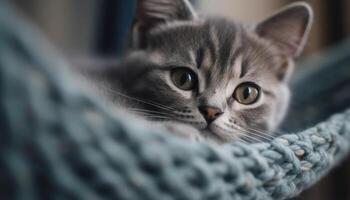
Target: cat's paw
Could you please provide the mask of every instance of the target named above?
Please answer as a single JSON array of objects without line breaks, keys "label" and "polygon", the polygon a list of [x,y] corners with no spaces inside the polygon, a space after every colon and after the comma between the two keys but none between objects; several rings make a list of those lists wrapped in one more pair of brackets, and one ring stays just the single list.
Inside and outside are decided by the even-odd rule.
[{"label": "cat's paw", "polygon": [[202,141],[205,139],[198,129],[197,129],[192,126],[180,123],[173,122],[169,122],[167,123],[163,123],[162,126],[169,131],[169,132],[181,137],[188,139],[192,141]]}]

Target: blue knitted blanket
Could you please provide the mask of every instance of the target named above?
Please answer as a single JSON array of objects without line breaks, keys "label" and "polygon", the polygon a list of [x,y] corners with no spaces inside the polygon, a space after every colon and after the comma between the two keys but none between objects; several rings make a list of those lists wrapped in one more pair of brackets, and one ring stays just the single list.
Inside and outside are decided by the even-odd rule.
[{"label": "blue knitted blanket", "polygon": [[[184,200],[269,199],[285,199],[296,195],[321,177],[349,152],[350,144],[350,110],[341,112],[329,118],[332,104],[313,104],[309,102],[322,102],[322,99],[312,99],[323,92],[322,88],[313,90],[301,84],[322,70],[316,67],[310,72],[302,72],[304,79],[295,81],[293,87],[299,96],[299,105],[291,113],[285,124],[285,129],[294,130],[312,126],[302,131],[281,136],[268,143],[246,144],[235,142],[231,144],[219,145],[188,141],[157,130],[150,129],[143,123],[131,118],[125,118],[122,113],[113,113],[98,99],[89,95],[77,85],[67,69],[67,64],[32,26],[17,16],[7,4],[0,2],[0,189],[0,199],[85,199],[162,200],[180,199]],[[343,67],[348,70],[347,75],[338,79],[350,80],[348,67]],[[326,105],[319,107],[307,106],[311,105]],[[334,86],[335,82],[327,81]]]}]

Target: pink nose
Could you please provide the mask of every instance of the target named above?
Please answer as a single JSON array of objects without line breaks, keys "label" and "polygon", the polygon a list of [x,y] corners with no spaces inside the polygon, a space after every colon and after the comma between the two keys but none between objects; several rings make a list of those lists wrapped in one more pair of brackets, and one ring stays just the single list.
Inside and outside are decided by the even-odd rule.
[{"label": "pink nose", "polygon": [[220,116],[222,114],[223,114],[222,110],[218,108],[207,106],[201,106],[200,105],[199,110],[204,117],[208,123],[210,123]]}]

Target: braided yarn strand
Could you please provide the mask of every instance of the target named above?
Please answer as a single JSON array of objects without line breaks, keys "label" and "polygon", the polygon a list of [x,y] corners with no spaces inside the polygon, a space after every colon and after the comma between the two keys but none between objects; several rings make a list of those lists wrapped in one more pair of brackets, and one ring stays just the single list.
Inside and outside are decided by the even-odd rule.
[{"label": "braided yarn strand", "polygon": [[350,136],[350,110],[333,116],[328,120],[299,133],[280,136],[270,142],[247,145],[239,142],[219,146],[205,143],[188,141],[168,134],[163,131],[149,128],[143,122],[125,116],[121,113],[111,113],[101,101],[92,97],[74,82],[72,76],[66,68],[67,64],[43,41],[41,36],[20,18],[13,13],[12,8],[3,1],[0,5],[0,121],[0,199],[75,199],[170,200],[177,199],[186,200],[267,199],[285,199],[296,195],[321,177],[349,152]]}]

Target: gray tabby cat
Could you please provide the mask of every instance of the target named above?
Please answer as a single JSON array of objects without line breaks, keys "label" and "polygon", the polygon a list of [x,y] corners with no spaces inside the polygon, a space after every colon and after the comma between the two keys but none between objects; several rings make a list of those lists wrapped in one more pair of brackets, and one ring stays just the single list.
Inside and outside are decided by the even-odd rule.
[{"label": "gray tabby cat", "polygon": [[187,0],[137,0],[136,13],[130,36],[129,45],[125,54],[118,63],[110,65],[103,73],[99,74],[107,93],[120,107],[124,107],[170,129],[175,133],[191,138],[220,142],[227,142],[233,140],[268,139],[273,137],[267,133],[272,133],[280,123],[286,113],[290,96],[288,81],[294,67],[294,59],[300,55],[308,35],[312,22],[312,11],[309,5],[302,3],[295,3],[281,10],[267,19],[255,25],[247,25],[220,17],[200,18]]}]

